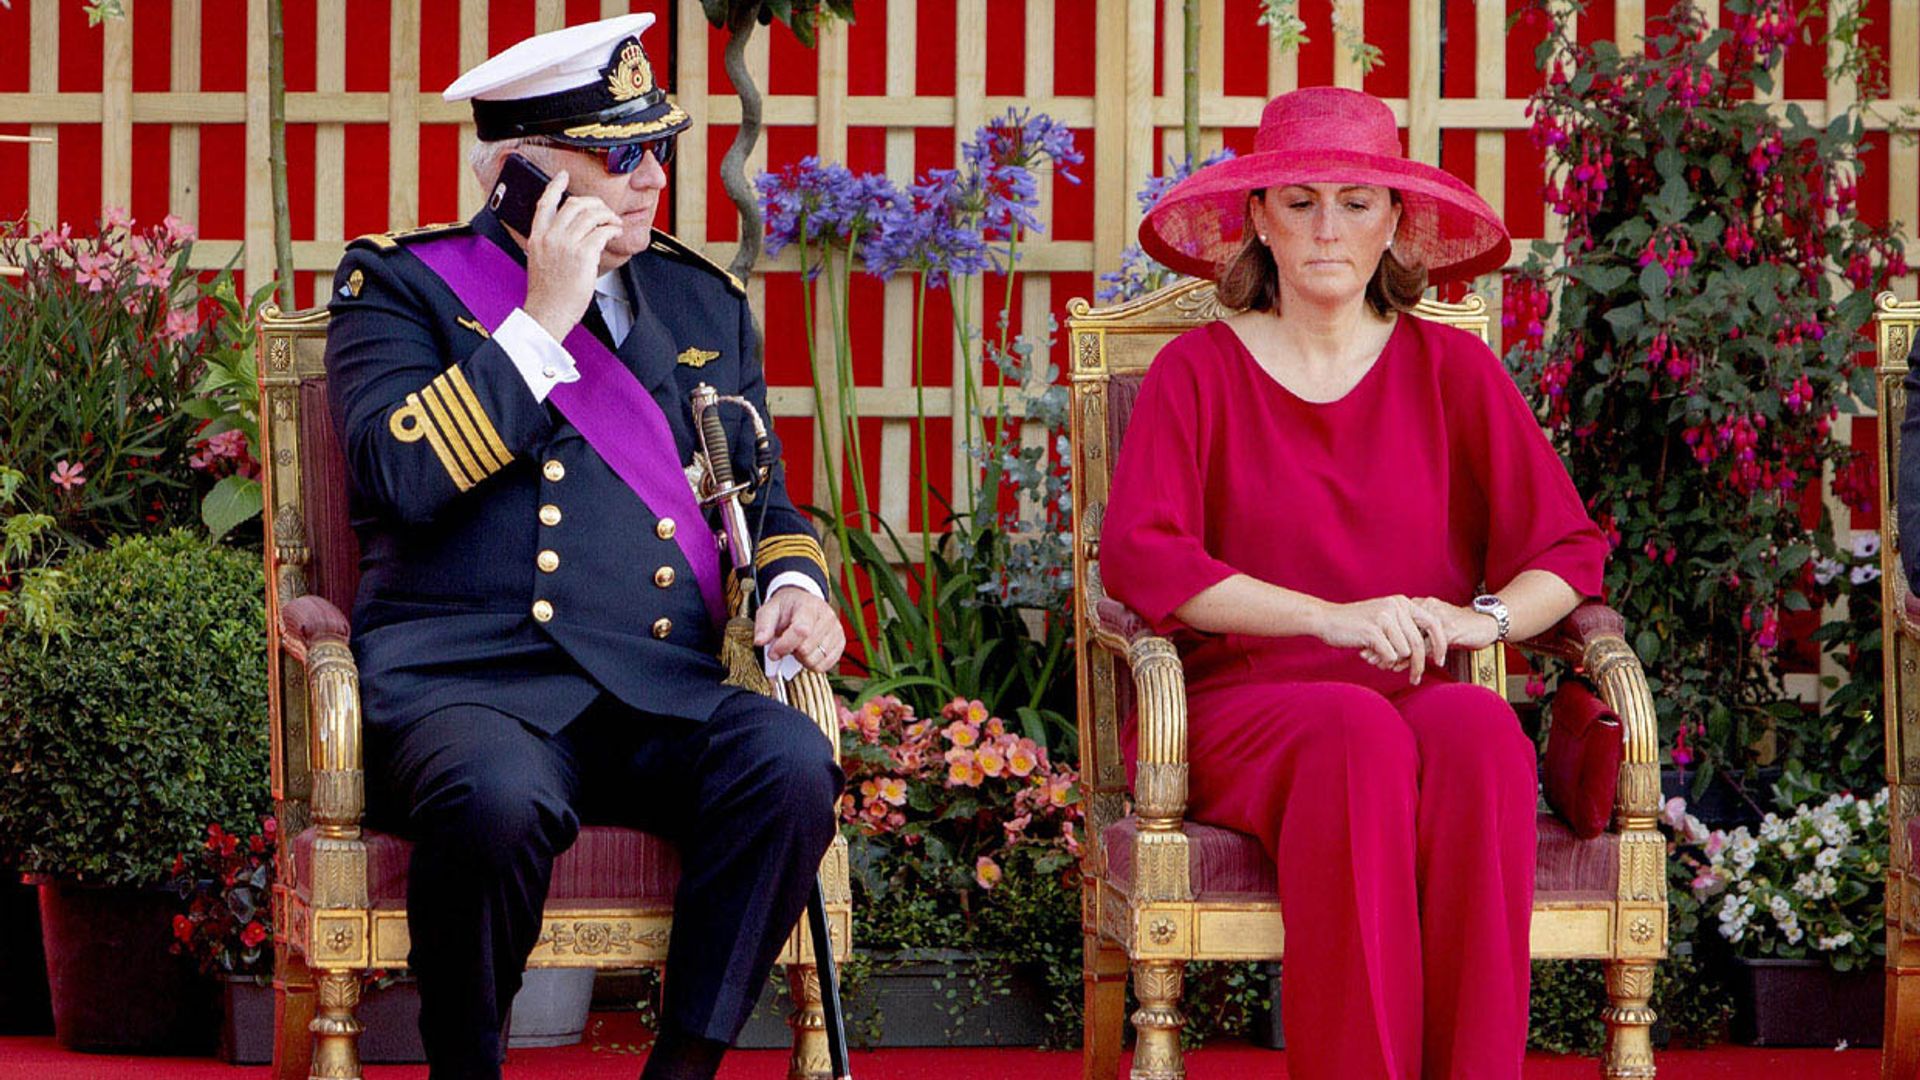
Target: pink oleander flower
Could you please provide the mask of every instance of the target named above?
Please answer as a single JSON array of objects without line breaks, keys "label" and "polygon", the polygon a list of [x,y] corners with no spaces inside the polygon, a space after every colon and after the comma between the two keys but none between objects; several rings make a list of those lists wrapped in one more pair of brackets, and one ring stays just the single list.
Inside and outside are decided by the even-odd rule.
[{"label": "pink oleander flower", "polygon": [[103,211],[101,221],[103,231],[118,229],[123,230],[131,230],[135,223],[134,219],[126,207],[108,206]]},{"label": "pink oleander flower", "polygon": [[194,241],[198,237],[195,226],[173,214],[168,213],[163,220],[162,227],[168,245],[173,246]]},{"label": "pink oleander flower", "polygon": [[980,856],[976,863],[975,880],[982,888],[991,889],[1000,883],[1004,875],[1000,866],[991,858],[987,856]]},{"label": "pink oleander flower", "polygon": [[183,341],[198,328],[197,314],[190,308],[177,308],[169,311],[164,324],[157,334],[163,342],[176,343]]},{"label": "pink oleander flower", "polygon": [[113,269],[114,258],[105,252],[84,252],[76,255],[74,273],[77,282],[87,286],[89,292],[97,293],[113,287],[115,280]]},{"label": "pink oleander flower", "polygon": [[49,228],[35,235],[31,242],[37,246],[44,252],[50,252],[67,249],[71,242],[71,225],[64,223],[57,229]]},{"label": "pink oleander flower", "polygon": [[50,475],[51,482],[69,492],[85,484],[84,465],[61,459],[55,465]]}]

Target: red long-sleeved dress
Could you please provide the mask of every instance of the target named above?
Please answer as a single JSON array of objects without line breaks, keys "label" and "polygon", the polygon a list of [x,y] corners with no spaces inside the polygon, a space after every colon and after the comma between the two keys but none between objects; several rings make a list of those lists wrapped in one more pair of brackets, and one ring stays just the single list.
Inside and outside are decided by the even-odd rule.
[{"label": "red long-sleeved dress", "polygon": [[1194,633],[1173,614],[1190,598],[1236,572],[1336,603],[1402,593],[1462,604],[1532,568],[1552,572],[1585,596],[1599,596],[1607,545],[1504,366],[1476,336],[1402,315],[1377,361],[1345,396],[1313,403],[1290,392],[1263,369],[1224,321],[1193,330],[1166,346],[1149,371],[1124,436],[1102,534],[1102,576],[1110,592],[1180,644],[1189,684],[1190,817],[1256,835],[1274,858],[1287,933],[1285,1016],[1290,1076],[1519,1076],[1526,1029],[1536,793],[1534,751],[1503,698],[1430,669],[1420,687],[1314,638]]}]

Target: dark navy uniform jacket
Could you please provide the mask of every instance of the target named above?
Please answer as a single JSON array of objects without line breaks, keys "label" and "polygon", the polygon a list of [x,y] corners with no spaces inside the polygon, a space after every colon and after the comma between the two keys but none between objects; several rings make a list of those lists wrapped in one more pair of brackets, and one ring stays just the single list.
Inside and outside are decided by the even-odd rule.
[{"label": "dark navy uniform jacket", "polygon": [[[363,548],[352,638],[368,724],[401,725],[446,705],[479,703],[555,732],[605,690],[636,709],[703,721],[728,693],[717,657],[719,635],[674,535],[690,528],[711,539],[719,520],[673,521],[652,512],[552,405],[538,401],[506,352],[408,247],[455,230],[473,229],[524,262],[526,257],[488,210],[468,223],[355,240],[335,274],[326,355],[332,415],[348,459],[353,523]],[[697,447],[688,394],[700,381],[749,399],[766,415],[766,391],[758,340],[740,282],[658,231],[650,247],[623,268],[635,321],[621,345],[613,348],[594,304],[585,320],[650,391],[673,426],[678,464],[690,465]],[[789,501],[779,466],[746,514],[758,526],[756,561],[761,582],[798,569],[826,591],[825,565],[815,533]],[[727,411],[737,472],[753,462],[751,431],[738,410]]]}]

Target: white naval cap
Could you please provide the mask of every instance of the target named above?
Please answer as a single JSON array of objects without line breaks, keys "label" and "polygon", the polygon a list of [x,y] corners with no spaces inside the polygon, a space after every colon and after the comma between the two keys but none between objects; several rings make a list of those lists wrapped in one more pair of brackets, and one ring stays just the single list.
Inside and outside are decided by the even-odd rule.
[{"label": "white naval cap", "polygon": [[658,87],[638,36],[656,22],[653,14],[640,12],[569,27],[524,39],[462,75],[442,93],[446,101],[471,100],[479,139],[488,141],[539,135],[578,146],[605,146],[659,137],[688,127],[690,118]]}]

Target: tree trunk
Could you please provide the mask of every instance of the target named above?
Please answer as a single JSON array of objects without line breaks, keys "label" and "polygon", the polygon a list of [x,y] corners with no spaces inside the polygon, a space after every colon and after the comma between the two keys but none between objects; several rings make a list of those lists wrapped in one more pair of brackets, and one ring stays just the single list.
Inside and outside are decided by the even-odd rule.
[{"label": "tree trunk", "polygon": [[268,0],[269,34],[269,123],[271,184],[278,305],[284,311],[295,308],[294,269],[291,243],[286,145],[285,82],[283,9],[282,0]]},{"label": "tree trunk", "polygon": [[746,159],[757,144],[762,130],[762,97],[746,65],[745,49],[756,25],[754,5],[742,5],[732,13],[728,28],[730,37],[724,52],[724,68],[741,102],[741,122],[734,140],[721,161],[721,174],[725,190],[739,212],[739,247],[728,269],[744,281],[751,272],[761,250],[763,223],[753,188],[745,174]]}]

